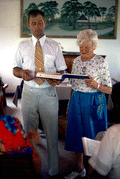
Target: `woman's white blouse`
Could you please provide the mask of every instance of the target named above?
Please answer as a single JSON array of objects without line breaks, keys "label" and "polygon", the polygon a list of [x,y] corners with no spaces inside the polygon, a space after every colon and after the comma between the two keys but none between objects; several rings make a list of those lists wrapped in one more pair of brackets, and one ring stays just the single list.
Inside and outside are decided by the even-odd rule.
[{"label": "woman's white blouse", "polygon": [[[81,60],[81,56],[78,56],[78,57],[74,59],[72,70],[72,72],[70,73],[74,74],[87,75],[91,77],[98,83],[102,85],[105,85],[109,87],[112,87],[112,85],[109,70],[108,72],[108,67],[107,62],[103,57],[99,55],[95,55],[92,59],[86,62],[82,62]],[[76,91],[87,92],[98,92],[98,90],[94,88],[88,87],[85,83],[84,79],[71,79],[70,82],[71,86],[72,84],[72,89]]]}]

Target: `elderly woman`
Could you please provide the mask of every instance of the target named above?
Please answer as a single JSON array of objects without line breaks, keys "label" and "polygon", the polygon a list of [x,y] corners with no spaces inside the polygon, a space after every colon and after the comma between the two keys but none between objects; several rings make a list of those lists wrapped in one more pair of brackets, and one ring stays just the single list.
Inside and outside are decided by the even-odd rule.
[{"label": "elderly woman", "polygon": [[85,75],[89,76],[89,79],[71,79],[72,90],[72,94],[71,99],[69,104],[68,119],[68,123],[65,144],[65,149],[69,151],[73,151],[76,153],[77,165],[77,171],[72,172],[67,178],[74,178],[80,175],[81,177],[86,175],[86,171],[84,167],[83,160],[83,151],[82,136],[88,137],[94,139],[96,135],[99,131],[106,131],[108,127],[106,98],[105,94],[111,94],[112,88],[110,76],[106,60],[102,56],[94,54],[94,50],[98,47],[98,37],[96,31],[89,29],[80,31],[80,32],[77,36],[77,43],[79,47],[80,51],[80,56],[74,59],[72,70],[72,74],[76,74]]}]

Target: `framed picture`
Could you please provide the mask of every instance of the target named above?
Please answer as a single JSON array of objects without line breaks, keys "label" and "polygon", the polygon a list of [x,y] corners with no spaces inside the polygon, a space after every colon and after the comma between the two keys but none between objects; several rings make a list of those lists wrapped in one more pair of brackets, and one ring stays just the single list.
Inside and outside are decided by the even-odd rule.
[{"label": "framed picture", "polygon": [[29,11],[33,9],[37,9],[41,10],[45,13],[46,21],[47,19],[47,24],[45,29],[45,33],[48,37],[57,38],[76,38],[77,34],[82,30],[87,29],[91,29],[95,30],[98,34],[99,38],[106,39],[115,39],[116,37],[117,22],[118,0],[93,0],[89,1],[83,0],[60,0],[62,1],[57,0],[53,1],[43,0],[21,0],[21,37],[29,37],[32,35],[30,31],[26,26],[27,18],[26,16]]}]

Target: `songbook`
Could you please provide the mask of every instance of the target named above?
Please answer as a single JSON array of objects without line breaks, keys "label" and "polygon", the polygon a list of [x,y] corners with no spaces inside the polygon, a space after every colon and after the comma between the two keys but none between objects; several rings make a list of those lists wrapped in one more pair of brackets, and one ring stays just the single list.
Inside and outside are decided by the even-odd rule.
[{"label": "songbook", "polygon": [[84,154],[87,156],[92,156],[92,154],[96,151],[94,150],[98,150],[100,145],[101,141],[91,139],[86,137],[82,137],[83,146],[84,150]]},{"label": "songbook", "polygon": [[51,74],[40,72],[39,71],[36,75],[36,77],[44,78],[48,78],[52,79],[61,80],[62,81],[66,79],[64,78],[71,78],[82,79],[86,79],[84,78],[89,79],[89,76],[84,75],[74,74],[65,73],[62,75],[58,73],[59,74]]}]

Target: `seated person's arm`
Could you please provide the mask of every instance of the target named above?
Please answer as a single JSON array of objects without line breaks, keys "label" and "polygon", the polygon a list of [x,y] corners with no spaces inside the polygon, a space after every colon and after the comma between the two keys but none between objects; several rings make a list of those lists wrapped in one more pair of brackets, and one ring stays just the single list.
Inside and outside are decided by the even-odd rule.
[{"label": "seated person's arm", "polygon": [[0,153],[4,153],[5,152],[5,148],[3,144],[4,143],[2,139],[0,137]]},{"label": "seated person's arm", "polygon": [[29,131],[26,137],[32,145],[33,149],[33,153],[34,151],[33,156],[33,162],[36,172],[39,173],[41,168],[41,159],[35,144],[36,144],[37,140],[39,143],[40,139],[40,136],[38,132],[36,131],[35,133],[32,129],[30,132]]},{"label": "seated person's arm", "polygon": [[89,165],[88,173],[89,179],[96,179],[94,178],[99,179],[101,179],[106,178],[107,179],[107,177],[108,176],[103,176],[99,174],[96,170],[93,169],[91,165]]},{"label": "seated person's arm", "polygon": [[[105,176],[109,175],[109,172],[112,176],[115,172],[117,177],[117,175],[119,175],[120,174],[115,171],[119,171],[119,168],[116,168],[116,170],[113,169],[116,167],[114,167],[117,162],[115,164],[116,158],[120,157],[119,156],[119,152],[116,152],[119,145],[120,126],[119,124],[118,124],[117,124],[108,128],[108,129],[104,136],[98,149],[96,149],[94,153],[90,159],[89,159],[88,163],[99,173],[103,176]],[[89,175],[92,175],[92,170],[90,167],[89,171]]]}]

